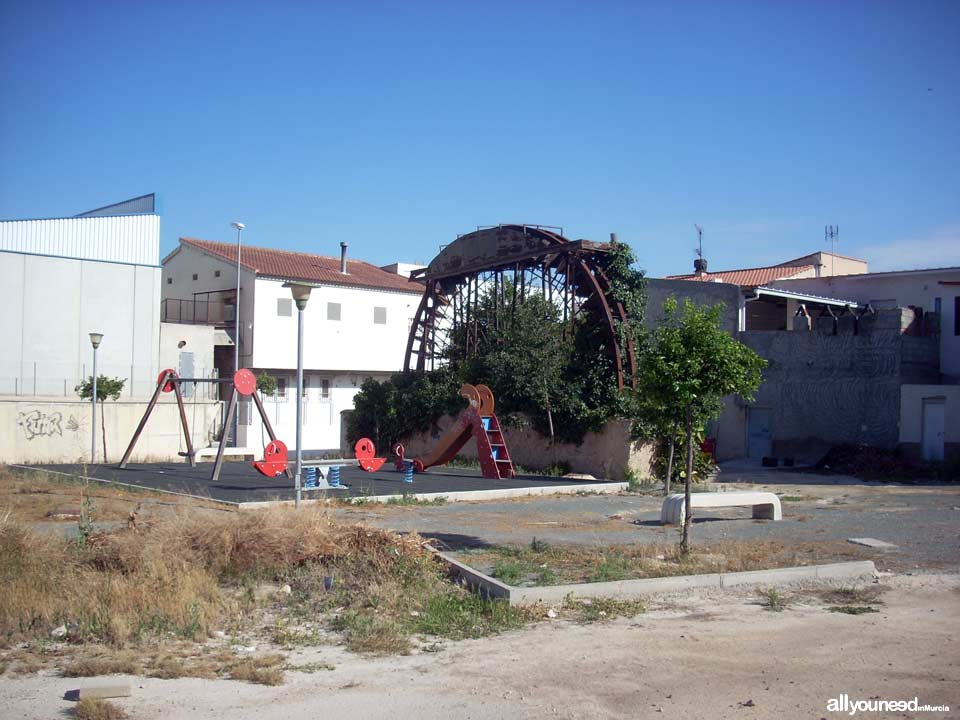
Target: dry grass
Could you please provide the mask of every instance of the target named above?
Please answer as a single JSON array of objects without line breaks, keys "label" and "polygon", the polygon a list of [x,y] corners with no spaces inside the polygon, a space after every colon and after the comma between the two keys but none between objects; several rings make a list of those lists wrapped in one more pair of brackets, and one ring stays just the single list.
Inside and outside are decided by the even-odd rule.
[{"label": "dry grass", "polygon": [[61,674],[66,677],[88,677],[117,674],[140,675],[143,671],[143,665],[138,655],[130,651],[118,652],[108,652],[104,654],[98,654],[94,653],[72,660],[62,668]]},{"label": "dry grass", "polygon": [[79,700],[74,709],[74,716],[79,720],[124,720],[130,716],[122,709],[106,700],[94,698],[84,698]]},{"label": "dry grass", "polygon": [[238,661],[227,668],[228,677],[231,679],[266,685],[281,685],[284,681],[284,672],[285,656],[278,654],[268,654],[270,655],[251,656]]}]

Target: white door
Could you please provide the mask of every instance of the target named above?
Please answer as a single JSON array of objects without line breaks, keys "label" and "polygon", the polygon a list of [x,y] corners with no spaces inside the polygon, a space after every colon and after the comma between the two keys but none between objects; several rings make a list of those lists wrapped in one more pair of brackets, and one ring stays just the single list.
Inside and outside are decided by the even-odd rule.
[{"label": "white door", "polygon": [[925,461],[942,461],[944,457],[945,411],[945,402],[943,398],[923,399],[922,412],[922,456]]}]

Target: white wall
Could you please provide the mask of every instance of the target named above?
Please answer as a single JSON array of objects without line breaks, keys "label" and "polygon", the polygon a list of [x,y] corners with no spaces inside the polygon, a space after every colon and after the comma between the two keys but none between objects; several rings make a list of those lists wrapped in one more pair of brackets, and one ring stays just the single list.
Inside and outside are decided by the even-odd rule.
[{"label": "white wall", "polygon": [[[319,370],[366,372],[399,372],[402,368],[410,324],[419,303],[419,295],[396,292],[334,286],[324,286],[313,290],[304,314],[304,368]],[[292,305],[290,317],[278,316],[277,300],[290,300],[290,290],[280,281],[258,278],[256,282],[255,335],[252,367],[269,369],[296,369],[297,309]],[[340,320],[328,320],[328,303],[340,303]],[[374,324],[374,307],[386,308],[386,324]]]},{"label": "white wall", "polygon": [[[202,296],[196,294],[217,291],[227,291],[232,297],[236,289],[236,265],[188,246],[181,246],[163,261],[162,300],[193,300],[198,297],[212,297],[218,303],[223,295]],[[253,324],[256,285],[254,273],[241,268],[240,294],[241,300],[241,344],[240,367],[251,367]],[[231,338],[235,335],[232,317],[229,323],[222,323]],[[198,280],[192,280],[195,273]]]},{"label": "white wall", "polygon": [[[0,463],[64,463],[87,462],[90,456],[92,408],[90,402],[8,398],[0,400]],[[186,449],[180,424],[177,406],[171,394],[165,394],[155,408],[131,458],[135,462],[182,460],[177,453]],[[97,462],[103,462],[102,425],[106,428],[108,461],[114,463],[119,461],[146,409],[147,402],[117,401],[108,400],[98,408],[97,433]],[[220,429],[220,402],[192,402],[187,400],[186,411],[195,447],[207,447]]]},{"label": "white wall", "polygon": [[[341,412],[353,409],[353,399],[365,379],[372,377],[382,381],[390,374],[369,373],[340,374],[329,372],[304,372],[304,390],[302,436],[304,450],[328,450],[341,448]],[[296,372],[273,371],[269,374],[287,379],[286,397],[264,397],[263,403],[270,422],[278,438],[283,441],[291,452],[295,451],[296,439]],[[251,400],[244,399],[241,413],[240,440],[245,447],[260,449],[269,441],[269,437]],[[329,398],[322,398],[321,379],[329,380]],[[390,449],[377,448],[381,455]]]},{"label": "white wall", "polygon": [[954,334],[954,317],[955,297],[960,296],[960,285],[945,285],[944,282],[960,283],[960,269],[937,270],[840,276],[829,278],[811,278],[795,280],[784,280],[771,283],[772,287],[824,296],[855,300],[859,302],[905,307],[912,306],[922,307],[925,312],[933,312],[936,298],[941,298],[941,324],[940,361],[942,373],[955,380],[960,380],[960,337]]},{"label": "white wall", "polygon": [[0,254],[0,285],[4,290],[4,309],[0,318],[0,395],[72,396],[76,385],[92,372],[92,350],[88,333],[94,331],[105,334],[98,354],[98,374],[128,379],[123,397],[150,395],[155,385],[159,335],[160,268],[153,267],[5,252]]},{"label": "white wall", "polygon": [[960,386],[944,385],[904,385],[900,387],[901,393],[899,442],[904,443],[914,443],[918,444],[922,442],[922,426],[923,400],[928,399],[943,398],[945,403],[945,443],[960,443]]}]

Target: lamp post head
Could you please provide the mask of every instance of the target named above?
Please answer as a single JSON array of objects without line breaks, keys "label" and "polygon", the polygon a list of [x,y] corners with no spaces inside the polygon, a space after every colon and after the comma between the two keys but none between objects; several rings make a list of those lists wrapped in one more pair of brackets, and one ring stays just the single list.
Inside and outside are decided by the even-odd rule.
[{"label": "lamp post head", "polygon": [[103,333],[91,332],[90,331],[89,335],[91,343],[94,349],[97,349],[100,345],[104,336]]},{"label": "lamp post head", "polygon": [[320,287],[317,285],[292,282],[283,285],[290,289],[295,303],[299,311],[303,311],[305,308],[309,299],[311,291],[314,287]]},{"label": "lamp post head", "polygon": [[232,227],[239,231],[245,229],[245,224],[241,222],[237,221],[235,221],[231,223],[231,227]]}]

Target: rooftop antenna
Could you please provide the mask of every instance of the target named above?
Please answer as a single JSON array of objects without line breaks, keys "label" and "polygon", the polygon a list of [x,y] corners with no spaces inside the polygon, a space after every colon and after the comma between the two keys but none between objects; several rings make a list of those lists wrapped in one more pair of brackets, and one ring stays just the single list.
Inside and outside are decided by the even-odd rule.
[{"label": "rooftop antenna", "polygon": [[707,269],[707,261],[703,258],[702,242],[703,228],[697,224],[694,224],[698,234],[698,247],[694,249],[697,258],[694,263],[694,268],[696,273],[699,274],[705,273]]},{"label": "rooftop antenna", "polygon": [[825,242],[830,243],[831,249],[831,275],[835,275],[835,270],[834,266],[835,262],[835,246],[839,239],[839,226],[830,225],[825,227]]}]

